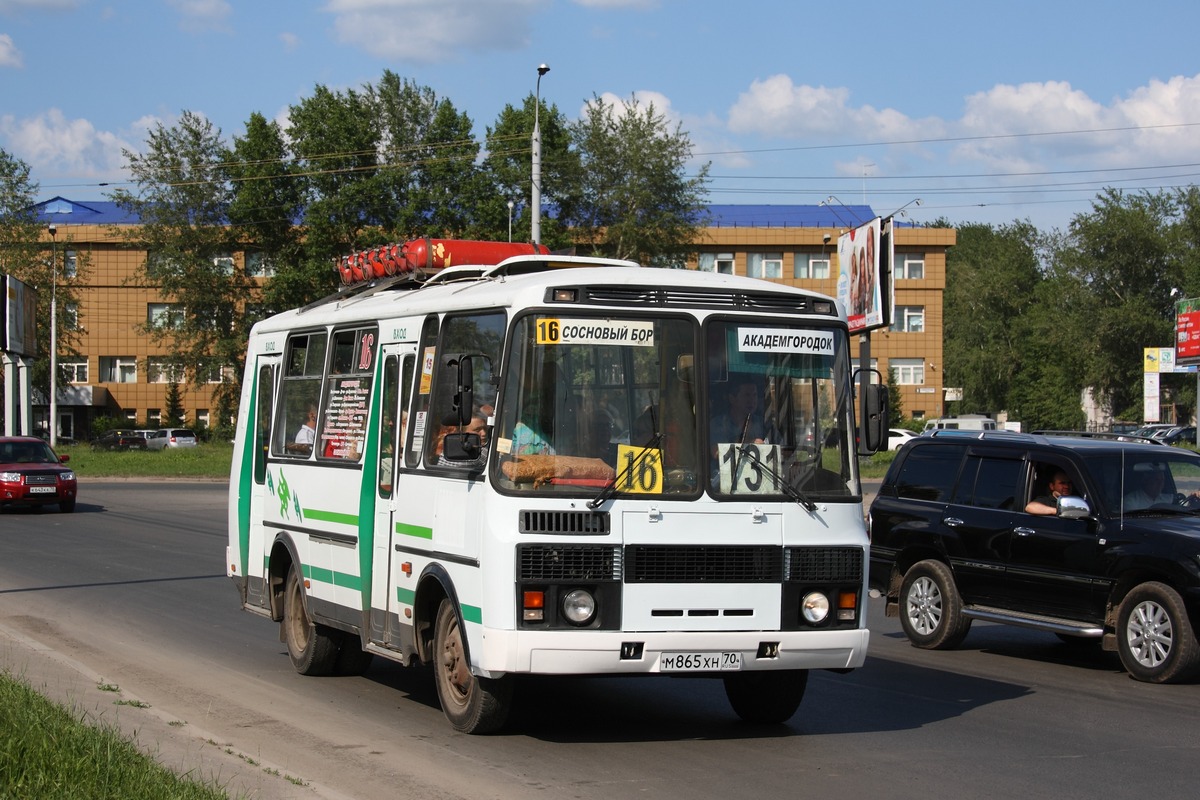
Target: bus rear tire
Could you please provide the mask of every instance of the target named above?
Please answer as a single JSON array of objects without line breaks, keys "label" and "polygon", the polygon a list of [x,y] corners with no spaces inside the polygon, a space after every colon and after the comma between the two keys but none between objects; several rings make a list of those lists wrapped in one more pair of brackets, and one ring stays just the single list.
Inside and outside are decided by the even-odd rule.
[{"label": "bus rear tire", "polygon": [[304,592],[298,565],[294,565],[289,569],[284,596],[283,635],[293,667],[301,674],[313,676],[330,675],[334,670],[338,657],[339,643],[329,630],[314,623],[308,615],[304,601]]},{"label": "bus rear tire", "polygon": [[780,670],[743,672],[725,676],[723,680],[727,697],[735,713],[745,722],[767,724],[783,724],[797,712],[805,694],[808,677],[808,670]]},{"label": "bus rear tire", "polygon": [[471,671],[463,639],[462,625],[454,605],[449,599],[443,599],[439,607],[435,624],[433,662],[435,685],[442,709],[454,729],[467,734],[483,734],[493,732],[502,727],[508,715],[512,696],[512,676],[495,679],[477,677]]}]

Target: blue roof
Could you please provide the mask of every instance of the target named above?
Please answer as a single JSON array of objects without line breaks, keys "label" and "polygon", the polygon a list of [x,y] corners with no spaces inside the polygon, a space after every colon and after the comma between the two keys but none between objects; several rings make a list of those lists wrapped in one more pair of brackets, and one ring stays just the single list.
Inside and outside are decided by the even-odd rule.
[{"label": "blue roof", "polygon": [[93,201],[79,202],[56,196],[33,207],[39,222],[47,223],[78,225],[89,224],[97,225],[116,224],[136,224],[141,220],[138,216],[130,213],[111,201]]},{"label": "blue roof", "polygon": [[[707,206],[705,224],[715,227],[798,227],[849,228],[864,224],[877,216],[869,205],[761,205],[715,204]],[[41,223],[72,224],[137,224],[140,220],[138,216],[127,212],[112,201],[75,201],[58,196],[34,206],[37,218]]]},{"label": "blue roof", "polygon": [[708,224],[714,227],[811,227],[842,228],[857,227],[875,218],[876,214],[869,205],[843,205],[839,204],[805,205],[729,205],[708,205],[709,220]]}]

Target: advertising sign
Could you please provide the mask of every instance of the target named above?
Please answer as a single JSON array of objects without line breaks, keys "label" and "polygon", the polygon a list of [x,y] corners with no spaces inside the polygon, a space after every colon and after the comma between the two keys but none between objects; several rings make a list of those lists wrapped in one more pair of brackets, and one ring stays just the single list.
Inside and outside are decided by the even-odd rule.
[{"label": "advertising sign", "polygon": [[1200,298],[1190,298],[1176,302],[1176,328],[1175,361],[1181,365],[1191,365],[1200,364]]},{"label": "advertising sign", "polygon": [[0,309],[0,350],[26,357],[37,357],[36,328],[36,313],[37,291],[21,281],[9,275],[0,275],[0,287],[4,294],[4,301]]},{"label": "advertising sign", "polygon": [[887,325],[884,306],[884,289],[885,279],[881,272],[881,238],[882,220],[878,216],[867,223],[840,235],[838,241],[839,275],[837,285],[837,298],[846,307],[850,332],[863,332]]}]

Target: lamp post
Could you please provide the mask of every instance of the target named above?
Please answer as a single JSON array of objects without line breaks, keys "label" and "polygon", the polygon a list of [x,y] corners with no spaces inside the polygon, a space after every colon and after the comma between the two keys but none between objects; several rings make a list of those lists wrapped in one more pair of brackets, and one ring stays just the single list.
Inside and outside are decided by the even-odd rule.
[{"label": "lamp post", "polygon": [[57,446],[57,332],[56,287],[57,280],[56,269],[56,237],[57,229],[55,224],[49,223],[47,229],[52,241],[52,266],[50,324],[50,360],[49,413],[49,442],[52,448]]},{"label": "lamp post", "polygon": [[514,202],[511,198],[507,203],[508,211],[508,241],[512,243],[512,223],[514,206]]},{"label": "lamp post", "polygon": [[532,137],[532,160],[531,203],[532,209],[531,236],[534,245],[540,244],[541,225],[540,221],[541,207],[541,142],[539,122],[540,94],[540,79],[551,69],[544,63],[537,67],[538,76],[535,86],[535,119]]}]

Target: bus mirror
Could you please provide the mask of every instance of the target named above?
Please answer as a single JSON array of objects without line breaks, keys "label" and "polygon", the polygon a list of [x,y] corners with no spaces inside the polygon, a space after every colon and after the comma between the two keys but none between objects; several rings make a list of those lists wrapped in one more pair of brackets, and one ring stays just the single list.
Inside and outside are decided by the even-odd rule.
[{"label": "bus mirror", "polygon": [[466,432],[447,433],[443,439],[443,456],[449,461],[455,462],[466,461],[475,461],[479,459],[481,454],[481,438],[479,434]]},{"label": "bus mirror", "polygon": [[677,377],[681,382],[689,384],[693,383],[694,373],[694,356],[691,354],[682,354],[677,357],[676,371]]},{"label": "bus mirror", "polygon": [[453,402],[460,426],[470,422],[474,405],[473,394],[473,356],[464,354],[450,360],[449,365],[457,367],[455,392],[453,398]]},{"label": "bus mirror", "polygon": [[888,387],[881,384],[867,384],[861,387],[860,394],[861,407],[859,420],[860,434],[858,451],[860,455],[871,455],[886,446],[888,426]]}]

